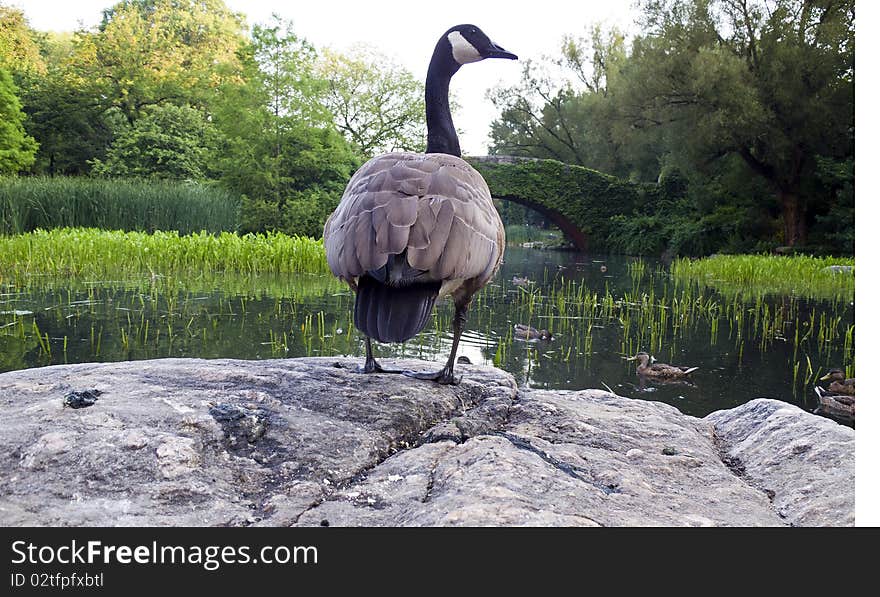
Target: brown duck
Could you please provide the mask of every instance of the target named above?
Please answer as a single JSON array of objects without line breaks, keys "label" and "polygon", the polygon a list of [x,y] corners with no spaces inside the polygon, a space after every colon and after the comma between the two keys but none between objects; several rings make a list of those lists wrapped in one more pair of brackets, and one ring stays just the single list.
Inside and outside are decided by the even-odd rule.
[{"label": "brown duck", "polygon": [[697,367],[682,367],[661,363],[657,363],[653,357],[645,352],[640,352],[635,355],[625,360],[638,360],[639,364],[636,371],[639,376],[650,377],[660,379],[682,379],[699,368]]},{"label": "brown duck", "polygon": [[828,373],[819,380],[822,381],[832,381],[828,387],[828,392],[835,395],[844,395],[855,396],[855,378],[846,378],[845,374],[841,369],[835,368],[828,371]]},{"label": "brown duck", "polygon": [[522,324],[515,324],[514,333],[515,338],[519,340],[531,340],[552,341],[552,333],[545,329],[539,330],[533,327]]},{"label": "brown duck", "polygon": [[855,418],[855,395],[837,395],[816,385],[815,391],[818,397],[819,403],[819,407],[814,410],[814,414],[823,414],[846,418]]}]

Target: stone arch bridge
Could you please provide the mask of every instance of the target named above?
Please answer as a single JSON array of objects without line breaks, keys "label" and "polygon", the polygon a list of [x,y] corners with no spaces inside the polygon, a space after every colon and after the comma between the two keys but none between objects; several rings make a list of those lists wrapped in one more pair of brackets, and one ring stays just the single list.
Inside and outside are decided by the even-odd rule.
[{"label": "stone arch bridge", "polygon": [[557,161],[507,156],[467,156],[466,160],[484,176],[494,199],[511,201],[538,211],[556,225],[578,250],[605,251],[614,228],[613,216],[630,214],[656,200],[660,192],[659,185],[632,183],[598,171]]}]

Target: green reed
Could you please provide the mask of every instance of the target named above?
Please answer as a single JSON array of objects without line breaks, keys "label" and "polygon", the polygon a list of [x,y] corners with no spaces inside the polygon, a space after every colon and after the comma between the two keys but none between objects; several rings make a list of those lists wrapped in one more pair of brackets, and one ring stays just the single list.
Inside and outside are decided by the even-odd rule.
[{"label": "green reed", "polygon": [[79,177],[0,177],[0,234],[18,234],[40,229],[72,227],[88,227],[112,230],[147,231],[162,230],[175,230],[183,234],[205,230],[210,232],[231,231],[237,228],[239,201],[233,194],[219,186],[185,182],[127,179],[99,179]]},{"label": "green reed", "polygon": [[62,228],[48,231],[39,230],[25,234],[0,237],[0,282],[22,284],[34,276],[51,276],[113,280],[148,276],[155,282],[166,276],[182,278],[220,272],[235,272],[247,274],[326,273],[328,269],[322,242],[305,237],[289,236],[279,233],[237,235],[225,232],[214,235],[203,232],[184,235],[173,232],[142,233],[75,228]]},{"label": "green reed", "polygon": [[760,255],[718,255],[697,260],[685,259],[676,259],[669,270],[677,283],[698,282],[716,289],[726,296],[739,296],[745,299],[760,298],[766,295],[795,296],[820,300],[849,301],[854,300],[855,279],[854,270],[842,272],[828,269],[832,266],[854,267],[854,258]]}]

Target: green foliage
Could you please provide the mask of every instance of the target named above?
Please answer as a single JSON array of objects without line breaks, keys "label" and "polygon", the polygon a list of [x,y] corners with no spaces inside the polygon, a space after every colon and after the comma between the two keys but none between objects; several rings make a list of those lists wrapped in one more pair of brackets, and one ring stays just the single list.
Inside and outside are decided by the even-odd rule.
[{"label": "green foliage", "polygon": [[[755,255],[717,255],[700,260],[678,259],[671,264],[670,273],[677,282],[697,281],[715,288],[730,297],[739,296],[749,300],[767,294],[794,295],[805,298],[854,301],[855,285],[854,260],[834,257]],[[833,271],[830,266],[841,266],[853,268],[848,271]]]},{"label": "green foliage", "polygon": [[89,92],[71,80],[63,65],[52,62],[45,76],[30,77],[22,90],[22,98],[26,115],[25,128],[30,135],[39,140],[39,148],[33,170],[36,174],[57,175],[85,175],[91,170],[91,162],[103,157],[113,138],[113,121]]},{"label": "green foliage", "polygon": [[854,254],[855,250],[855,167],[853,157],[842,161],[827,159],[818,160],[817,169],[820,185],[820,191],[826,197],[833,197],[828,204],[828,213],[817,216],[816,233],[819,251],[840,254]]},{"label": "green foliage", "polygon": [[45,72],[46,67],[38,45],[38,35],[29,27],[22,11],[17,8],[0,5],[0,69],[4,69],[16,75],[23,75],[36,74]]},{"label": "green foliage", "polygon": [[[587,37],[577,38],[567,37],[563,40],[561,58],[551,61],[524,60],[520,83],[510,88],[496,88],[489,97],[501,111],[501,117],[492,124],[490,153],[554,159],[625,177],[629,174],[622,156],[623,148],[612,138],[610,126],[614,106],[607,95],[618,75],[619,65],[625,57],[623,35],[615,28],[606,33],[594,26]],[[587,91],[582,93],[577,90],[578,85]],[[576,83],[568,82],[572,74]]]},{"label": "green foliage", "polygon": [[182,236],[175,232],[156,232],[152,234],[79,228],[63,228],[49,231],[39,230],[27,234],[0,237],[0,269],[11,282],[21,281],[31,276],[69,276],[94,279],[134,278],[153,275],[181,277],[219,272],[260,273],[328,273],[322,242],[303,237],[293,237],[282,234],[251,235],[196,233]]},{"label": "green foliage", "polygon": [[656,186],[633,184],[597,171],[552,160],[536,160],[511,163],[472,162],[474,167],[482,174],[495,198],[502,199],[511,198],[528,202],[537,208],[555,211],[575,224],[586,236],[591,250],[600,251],[609,249],[617,230],[613,217],[622,213],[630,214],[652,201],[659,192]]},{"label": "green foliage", "polygon": [[144,115],[131,126],[123,125],[123,130],[117,134],[104,159],[94,160],[92,173],[99,176],[115,177],[159,178],[182,180],[204,180],[210,178],[212,151],[217,145],[217,134],[201,111],[188,106],[177,106],[170,104],[146,107]]},{"label": "green foliage", "polygon": [[134,230],[139,231],[174,230],[186,233],[204,230],[215,232],[235,229],[237,223],[238,201],[227,191],[215,185],[186,184],[167,181],[150,181],[56,177],[32,177],[28,178],[0,178],[0,234],[16,234],[34,230],[67,227],[93,227],[114,230]]},{"label": "green foliage", "polygon": [[9,174],[15,174],[33,165],[37,148],[37,142],[25,132],[23,125],[24,115],[21,109],[21,105],[16,93],[16,88],[9,73],[0,66],[0,175]]},{"label": "green foliage", "polygon": [[361,46],[352,48],[343,53],[324,51],[318,66],[321,77],[326,81],[322,98],[333,116],[334,123],[363,157],[371,157],[380,153],[398,150],[407,151],[424,151],[426,127],[423,84],[407,70],[372,48]]},{"label": "green foliage", "polygon": [[217,152],[217,168],[225,185],[244,198],[241,230],[245,232],[281,231],[298,234],[321,236],[323,222],[335,207],[358,161],[350,146],[332,124],[329,114],[320,105],[321,84],[310,72],[315,55],[311,47],[294,34],[290,26],[279,21],[270,27],[256,27],[252,44],[243,59],[248,85],[225,89],[214,120],[225,139]]},{"label": "green foliage", "polygon": [[[522,83],[492,94],[502,113],[492,127],[493,152],[558,159],[641,181],[656,181],[669,165],[683,169],[690,184],[710,193],[696,198],[692,190],[691,221],[682,220],[673,227],[693,228],[692,220],[712,215],[708,203],[725,205],[729,211],[762,221],[747,232],[734,225],[743,239],[760,230],[765,235],[753,239],[750,248],[771,243],[805,246],[809,233],[818,236],[810,244],[828,250],[848,246],[852,231],[846,201],[828,181],[821,163],[846,161],[854,156],[854,46],[855,12],[853,0],[821,3],[802,0],[768,3],[755,0],[647,0],[639,3],[642,29],[626,47],[614,30],[605,35],[596,27],[587,38],[565,39],[558,59],[524,63]],[[633,245],[658,247],[673,236],[669,212],[657,217],[647,211],[625,224]],[[714,235],[718,229],[683,233],[682,238]],[[653,240],[636,238],[640,221],[646,233],[657,237]],[[757,189],[759,197],[739,192],[743,188]]]},{"label": "green foliage", "polygon": [[[316,50],[278,17],[245,33],[243,17],[230,12],[221,0],[121,0],[106,10],[100,27],[70,35],[38,34],[30,30],[18,9],[0,10],[0,47],[14,48],[18,73],[26,117],[24,130],[40,143],[35,161],[32,155],[37,146],[29,136],[19,140],[15,163],[2,171],[24,170],[53,176],[67,174],[217,182],[242,200],[241,231],[277,230],[320,236],[323,222],[336,205],[352,172],[364,160],[365,145],[356,151],[339,131],[329,105],[330,90],[363,77],[372,87],[348,86],[360,111],[367,100],[379,101],[386,110],[370,147],[409,135],[424,119],[411,110],[416,83],[369,54],[345,60],[352,70],[322,70]],[[119,227],[177,227],[171,221],[154,222],[138,213],[130,221],[111,215],[100,218],[92,214],[81,220],[41,215],[40,209],[15,208],[16,227],[55,226],[57,221],[90,225],[120,221]],[[21,118],[7,117],[0,126],[21,130]],[[58,214],[85,213],[80,206],[72,211],[61,207]],[[106,208],[112,215],[123,208],[107,204]],[[74,193],[90,195],[85,186]]]},{"label": "green foliage", "polygon": [[141,116],[146,106],[170,103],[209,107],[216,97],[216,91],[224,84],[241,81],[238,47],[244,42],[242,17],[229,11],[222,0],[123,0],[104,12],[104,19],[97,32],[78,32],[71,61],[71,74],[76,80],[76,84],[89,90],[91,97],[101,100],[105,108],[116,108],[132,124]]}]

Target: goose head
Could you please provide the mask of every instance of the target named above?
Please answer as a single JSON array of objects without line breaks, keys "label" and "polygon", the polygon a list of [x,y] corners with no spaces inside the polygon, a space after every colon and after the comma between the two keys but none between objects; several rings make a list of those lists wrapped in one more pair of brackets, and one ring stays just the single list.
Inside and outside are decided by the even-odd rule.
[{"label": "goose head", "polygon": [[518,59],[516,55],[495,44],[484,32],[474,25],[465,24],[455,26],[447,30],[437,42],[429,64],[425,88],[426,116],[428,131],[426,153],[443,153],[460,157],[461,150],[449,108],[449,90],[450,80],[462,65],[490,58]]},{"label": "goose head", "polygon": [[458,66],[488,58],[500,58],[516,60],[517,56],[494,43],[483,31],[474,25],[464,24],[450,28],[441,39],[440,43],[448,43],[449,49],[449,54]]}]

